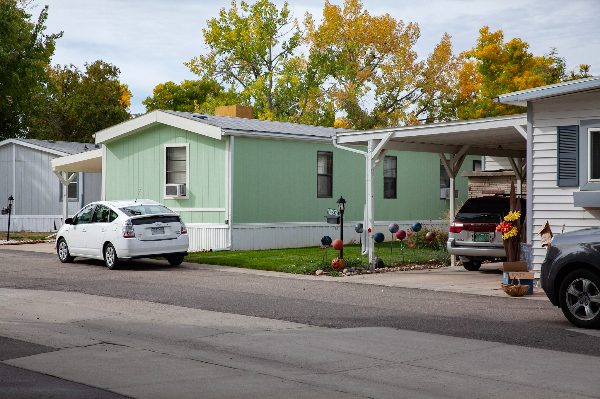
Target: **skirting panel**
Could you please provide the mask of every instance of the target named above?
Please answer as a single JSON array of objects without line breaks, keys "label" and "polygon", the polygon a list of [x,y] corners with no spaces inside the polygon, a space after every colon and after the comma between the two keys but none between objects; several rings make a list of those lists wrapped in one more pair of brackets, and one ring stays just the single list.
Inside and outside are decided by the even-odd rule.
[{"label": "skirting panel", "polygon": [[[281,223],[277,224],[233,224],[233,245],[232,250],[255,250],[319,246],[322,237],[328,235],[333,239],[340,238],[340,230],[339,226],[323,223]],[[344,222],[344,243],[358,243],[365,238],[365,232],[361,235],[355,232],[355,226],[358,222]],[[375,222],[375,230],[371,234],[379,232],[383,233],[387,241],[392,238],[388,228],[390,222]],[[426,227],[438,227],[447,229],[449,224],[445,221],[436,220],[429,222],[420,222]],[[413,222],[398,222],[400,229],[408,230]]]},{"label": "skirting panel", "polygon": [[[10,225],[11,232],[21,232],[25,231],[38,232],[54,232],[62,226],[62,216],[58,215],[12,215],[11,218],[11,227]],[[0,219],[0,231],[5,232],[8,228],[8,216],[2,216]]]},{"label": "skirting panel", "polygon": [[189,238],[189,252],[197,252],[220,248],[224,248],[228,246],[229,226],[224,224],[186,224]]}]

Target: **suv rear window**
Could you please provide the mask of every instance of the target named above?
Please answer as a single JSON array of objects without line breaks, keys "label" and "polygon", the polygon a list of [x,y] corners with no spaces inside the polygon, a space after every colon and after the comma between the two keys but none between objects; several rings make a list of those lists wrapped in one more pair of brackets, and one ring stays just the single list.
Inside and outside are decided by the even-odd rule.
[{"label": "suv rear window", "polygon": [[482,223],[489,222],[499,223],[502,219],[510,210],[509,201],[504,199],[469,199],[463,206],[456,215],[456,219],[459,221],[478,222]]},{"label": "suv rear window", "polygon": [[120,208],[126,215],[131,216],[148,215],[161,214],[170,214],[175,213],[164,206],[158,205],[147,205],[139,204],[141,205],[129,206]]}]

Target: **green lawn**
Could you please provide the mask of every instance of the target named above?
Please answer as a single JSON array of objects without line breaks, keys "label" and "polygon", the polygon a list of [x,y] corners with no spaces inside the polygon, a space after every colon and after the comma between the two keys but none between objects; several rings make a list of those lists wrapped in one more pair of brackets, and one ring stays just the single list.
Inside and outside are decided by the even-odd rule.
[{"label": "green lawn", "polygon": [[[271,250],[203,252],[191,253],[185,258],[186,262],[233,266],[238,267],[262,270],[276,271],[301,274],[306,273],[313,273],[320,268],[329,272],[331,260],[338,256],[338,252],[330,247],[327,251],[327,262],[325,262],[325,250],[318,247],[308,247],[306,248],[298,248]],[[448,252],[425,249],[414,250],[405,248],[404,253],[404,263],[427,261],[433,259],[443,261],[449,260]],[[376,244],[375,254],[382,258],[386,265],[402,263],[403,259],[399,244],[395,244],[393,256],[390,255],[390,243],[383,243],[379,248]],[[363,256],[361,265],[360,245],[345,245],[344,250],[344,256],[347,266],[358,267],[358,266],[367,267],[368,259]]]},{"label": "green lawn", "polygon": [[[50,235],[54,233],[50,232],[14,232],[10,231],[10,241],[14,240],[18,241],[25,240],[43,240]],[[6,240],[7,236],[7,232],[0,232],[0,240]],[[49,239],[55,239],[53,237]]]}]

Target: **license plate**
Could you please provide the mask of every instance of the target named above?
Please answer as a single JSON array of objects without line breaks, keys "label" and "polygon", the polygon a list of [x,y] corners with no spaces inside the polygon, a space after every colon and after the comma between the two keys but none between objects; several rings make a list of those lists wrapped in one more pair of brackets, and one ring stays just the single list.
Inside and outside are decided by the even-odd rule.
[{"label": "license plate", "polygon": [[154,228],[151,228],[151,232],[153,236],[154,235],[165,234],[164,229],[164,227],[158,227]]},{"label": "license plate", "polygon": [[489,241],[489,234],[487,233],[474,233],[474,241],[477,242],[485,242]]}]

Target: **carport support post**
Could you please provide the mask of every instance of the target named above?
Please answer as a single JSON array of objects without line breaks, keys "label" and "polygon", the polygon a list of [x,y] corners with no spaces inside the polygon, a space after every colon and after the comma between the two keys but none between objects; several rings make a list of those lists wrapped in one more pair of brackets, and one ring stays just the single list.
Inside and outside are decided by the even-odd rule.
[{"label": "carport support post", "polygon": [[366,156],[366,194],[367,192],[366,201],[366,207],[367,211],[366,214],[367,218],[366,223],[366,246],[368,249],[368,258],[370,270],[374,271],[374,265],[373,261],[374,255],[374,243],[372,238],[374,227],[374,211],[373,194],[374,190],[373,177],[373,165],[372,154],[374,147],[374,140],[368,140],[368,150]]},{"label": "carport support post", "polygon": [[68,216],[68,186],[74,179],[77,173],[73,173],[67,178],[69,172],[64,172],[54,171],[55,175],[59,178],[63,186],[62,194],[63,208],[63,225]]},{"label": "carport support post", "polygon": [[[455,178],[459,171],[466,156],[465,154],[469,147],[468,145],[464,145],[457,154],[451,155],[449,160],[447,159],[444,153],[438,153],[441,161],[446,171],[450,178],[449,218],[449,228],[454,220],[455,204]],[[453,254],[451,257],[451,265],[455,266],[456,262],[456,258]]]}]

